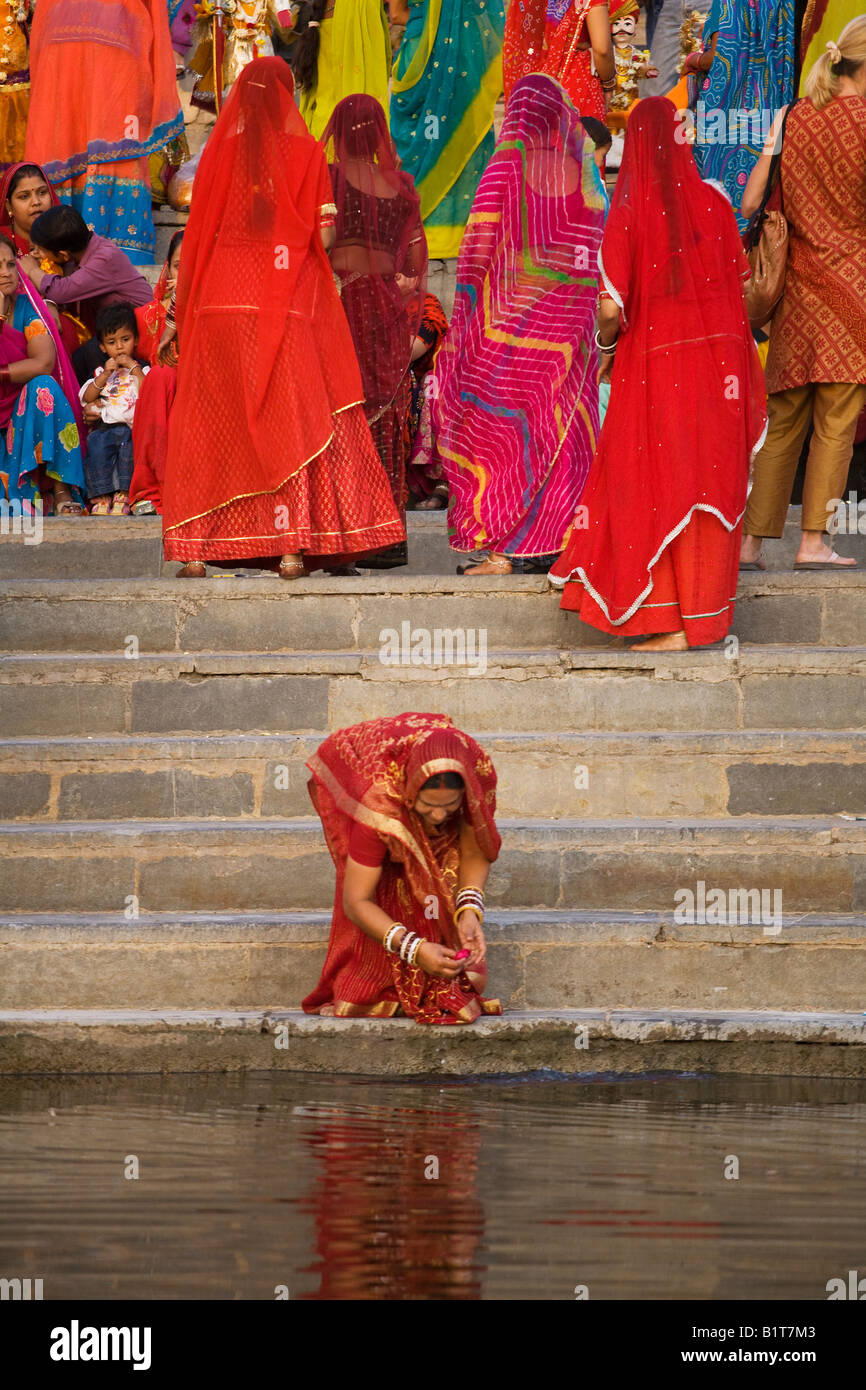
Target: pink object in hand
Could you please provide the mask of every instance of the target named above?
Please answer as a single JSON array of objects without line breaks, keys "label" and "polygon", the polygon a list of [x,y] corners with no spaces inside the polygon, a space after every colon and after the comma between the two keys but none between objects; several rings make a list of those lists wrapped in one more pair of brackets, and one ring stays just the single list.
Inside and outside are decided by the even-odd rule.
[{"label": "pink object in hand", "polygon": [[464,949],[456,953],[455,958],[458,961],[466,959],[470,956],[470,952],[468,949]]}]

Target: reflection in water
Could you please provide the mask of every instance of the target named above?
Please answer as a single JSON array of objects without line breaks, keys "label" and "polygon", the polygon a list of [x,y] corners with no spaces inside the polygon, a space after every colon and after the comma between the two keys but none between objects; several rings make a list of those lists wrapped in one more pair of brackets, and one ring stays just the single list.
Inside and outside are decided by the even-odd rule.
[{"label": "reflection in water", "polygon": [[360,1114],[338,1107],[319,1114],[320,1122],[301,1138],[318,1161],[312,1190],[302,1204],[315,1218],[317,1258],[309,1268],[320,1280],[315,1291],[305,1296],[326,1299],[477,1299],[482,1295],[481,1269],[476,1263],[476,1251],[484,1229],[483,1208],[476,1189],[481,1128],[471,1113],[437,1107],[432,1118],[429,1110],[397,1104],[390,1107],[370,1105]]},{"label": "reflection in water", "polygon": [[625,1078],[609,1080],[398,1083],[284,1075],[0,1079],[0,1277],[42,1278],[46,1298],[166,1298],[273,1299],[280,1285],[295,1299],[572,1299],[583,1284],[592,1298],[825,1299],[827,1281],[863,1266],[866,1082],[779,1078]]}]

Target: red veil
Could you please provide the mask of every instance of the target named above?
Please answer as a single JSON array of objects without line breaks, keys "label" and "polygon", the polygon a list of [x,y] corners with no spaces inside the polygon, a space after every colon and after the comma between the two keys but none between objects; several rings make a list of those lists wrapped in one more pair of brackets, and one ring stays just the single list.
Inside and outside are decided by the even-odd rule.
[{"label": "red veil", "polygon": [[582,502],[588,513],[588,529],[574,529],[569,546],[550,572],[553,580],[580,579],[612,625],[626,622],[651,593],[655,563],[697,510],[715,515],[730,534],[739,523],[745,507],[749,462],[766,429],[766,396],[761,368],[745,311],[742,286],[749,273],[731,206],[724,194],[701,179],[670,102],[660,97],[641,100],[630,119],[621,167],[598,258],[604,284],[622,311],[622,325],[612,376],[610,404]]},{"label": "red veil", "polygon": [[[302,550],[331,553],[375,548],[404,537],[362,415],[358,431],[351,409],[363,401],[360,373],[320,232],[320,212],[333,201],[323,150],[310,135],[294,101],[292,73],[280,58],[261,58],[248,65],[235,82],[201,158],[179,271],[176,300],[179,352],[177,401],[171,415],[164,501],[166,555],[186,559],[250,558]],[[298,511],[291,542],[273,518],[284,498]],[[334,473],[340,464],[348,473],[338,489]],[[338,458],[328,453],[332,440],[342,442]]]},{"label": "red veil", "polygon": [[[338,102],[322,138],[330,170],[337,213],[337,240],[331,254],[332,267],[343,283],[343,302],[350,324],[362,374],[368,419],[389,406],[409,369],[414,336],[421,319],[426,290],[427,253],[420,213],[420,200],[410,175],[400,170],[382,106],[373,96],[355,93]],[[394,280],[399,273],[412,281],[404,296]],[[363,295],[359,300],[352,289],[363,282]]]},{"label": "red veil", "polygon": [[[309,762],[311,799],[320,817],[337,874],[336,895],[329,948],[319,985],[302,1003],[307,1013],[333,1002],[337,1015],[393,1015],[399,1007],[422,1023],[469,1023],[482,1012],[501,1012],[497,1003],[480,998],[485,973],[462,974],[451,984],[406,966],[347,919],[342,907],[343,882],[351,832],[355,821],[376,831],[388,852],[377,892],[377,903],[394,918],[434,942],[452,947],[458,942],[453,920],[459,853],[459,826],[444,830],[433,845],[411,805],[426,780],[437,772],[456,771],[463,777],[466,789],[462,814],[471,824],[482,852],[491,863],[497,859],[501,843],[495,823],[496,774],[488,757],[473,739],[456,728],[448,716],[414,713],[371,721],[338,731],[327,739]],[[438,905],[431,916],[428,905]]]}]

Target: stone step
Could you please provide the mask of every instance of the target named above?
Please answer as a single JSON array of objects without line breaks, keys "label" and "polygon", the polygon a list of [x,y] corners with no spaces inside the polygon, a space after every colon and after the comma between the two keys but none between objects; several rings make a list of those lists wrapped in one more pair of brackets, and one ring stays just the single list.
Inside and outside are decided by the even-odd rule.
[{"label": "stone step", "polygon": [[[866,823],[839,818],[792,817],[712,820],[499,820],[504,849],[489,884],[488,899],[493,907],[662,912],[672,914],[700,889],[765,891],[775,912],[780,898],[785,922],[803,912],[858,913],[866,911]],[[0,882],[0,911],[7,913],[76,912],[241,912],[331,909],[334,873],[317,818],[283,820],[55,822],[0,825],[0,853],[5,864]]]},{"label": "stone step", "polygon": [[[866,732],[741,731],[732,733],[477,733],[478,740],[493,759],[498,774],[498,813],[504,817],[681,818],[866,814]],[[121,819],[291,818],[310,814],[306,763],[321,742],[321,735],[204,735],[198,737],[123,735],[109,737],[0,739],[0,820],[104,820]]]},{"label": "stone step", "polygon": [[96,1073],[152,1073],[265,1070],[353,1075],[484,1076],[548,1073],[566,1075],[689,1073],[853,1077],[866,1076],[866,1022],[861,1013],[661,1009],[518,1011],[502,1017],[482,1017],[469,1027],[419,1027],[411,1020],[313,1018],[294,1012],[185,1009],[34,1009],[0,1011],[0,1072],[7,1074]]},{"label": "stone step", "polygon": [[[578,911],[519,912],[493,908],[485,925],[488,947],[489,995],[500,998],[505,1009],[606,1008],[858,1009],[863,1000],[863,970],[866,965],[866,917],[806,914],[769,936],[761,923],[721,926],[672,924],[670,914]],[[4,969],[0,987],[0,1008],[128,1008],[296,1008],[318,980],[328,940],[330,914],[201,914],[163,913],[127,920],[121,915],[31,915],[0,918]]]},{"label": "stone step", "polygon": [[[30,533],[13,530],[13,519],[7,519],[0,530],[0,579],[32,578],[61,579],[151,578],[174,576],[178,562],[163,562],[161,517],[45,518],[40,543],[35,543]],[[409,542],[409,565],[393,573],[402,576],[432,575],[451,576],[464,557],[449,547],[446,513],[412,511],[407,514],[407,531]],[[769,570],[791,569],[800,539],[800,508],[791,508],[782,539],[764,543]],[[857,558],[861,565],[866,564],[866,517],[862,520],[863,532],[837,536],[834,543],[841,554]],[[161,267],[144,268],[155,279]],[[166,237],[176,228],[166,228]]]},{"label": "stone step", "polygon": [[[368,719],[413,710],[448,713],[460,727],[498,732],[657,731],[811,730],[854,730],[866,728],[866,706],[862,698],[866,648],[743,646],[737,650],[720,647],[683,653],[651,653],[602,648],[494,650],[486,654],[487,669],[471,663],[430,668],[385,665],[377,652],[239,653],[165,653],[128,659],[121,653],[14,655],[0,659],[0,727],[6,737],[253,732],[291,734],[329,731]],[[138,634],[129,627],[126,642]]]},{"label": "stone step", "polygon": [[[0,628],[7,651],[123,652],[132,635],[141,651],[314,651],[377,650],[384,641],[432,641],[436,631],[484,635],[488,650],[622,645],[621,639],[609,639],[561,609],[544,576],[414,578],[387,576],[335,579],[324,576],[285,583],[276,578],[207,579],[203,580],[11,581],[0,583]],[[741,574],[733,630],[740,640],[752,643],[839,646],[866,644],[866,571]]]}]

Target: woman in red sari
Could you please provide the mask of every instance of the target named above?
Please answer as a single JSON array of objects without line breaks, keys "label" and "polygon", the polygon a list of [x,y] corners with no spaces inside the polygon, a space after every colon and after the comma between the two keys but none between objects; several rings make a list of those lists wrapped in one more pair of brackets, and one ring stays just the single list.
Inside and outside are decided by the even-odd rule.
[{"label": "woman in red sari", "polygon": [[149,362],[151,369],[141,386],[132,429],[133,434],[134,468],[129,492],[132,515],[161,514],[169,422],[177,388],[177,366],[176,345],[173,340],[164,354],[166,361],[160,360],[160,349],[177,283],[184,231],[180,230],[173,235],[152,302],[135,311],[140,330],[138,355]]},{"label": "woman in red sari", "polygon": [[641,100],[628,123],[622,164],[599,255],[606,298],[600,296],[598,344],[602,355],[601,380],[612,372],[610,403],[569,546],[550,572],[553,582],[566,585],[561,605],[605,633],[630,636],[664,634],[640,645],[646,648],[680,650],[721,640],[730,628],[737,582],[739,537],[745,505],[749,464],[766,431],[766,395],[759,361],[745,311],[743,284],[749,273],[731,206],[724,193],[700,179],[689,145],[676,140],[676,110],[664,97]]},{"label": "woman in red sari", "polygon": [[560,82],[581,116],[605,121],[605,94],[612,95],[616,85],[614,56],[607,0],[511,0],[507,17],[503,53],[503,72],[506,103],[516,82],[529,73],[543,71]]},{"label": "woman in red sari", "polygon": [[[338,102],[322,138],[331,174],[336,214],[336,240],[331,253],[331,265],[341,284],[341,296],[362,374],[366,416],[401,518],[405,522],[407,446],[406,428],[411,402],[411,357],[425,296],[427,260],[426,241],[420,213],[420,200],[410,176],[399,169],[383,108],[374,97],[357,93]],[[406,544],[369,560],[372,568],[388,568],[407,563]]]},{"label": "woman in red sari", "polygon": [[372,721],[331,734],[308,764],[312,776],[309,787],[338,875],[329,947],[320,982],[302,1004],[306,1013],[390,1017],[400,1012],[424,1024],[470,1023],[482,1013],[501,1013],[499,1002],[481,998],[486,976],[482,894],[491,863],[499,856],[500,840],[495,824],[495,770],[481,748],[445,715],[406,714]]},{"label": "woman in red sari", "polygon": [[399,542],[406,537],[364,415],[361,376],[325,249],[325,237],[333,239],[333,197],[323,150],[309,134],[294,101],[292,75],[283,60],[265,57],[248,64],[234,85],[201,158],[180,267],[176,304],[179,359],[177,395],[170,422],[164,494],[164,545],[166,558],[185,561],[181,577],[201,576],[207,561],[276,565],[288,580],[304,573],[303,552],[319,564]]}]

